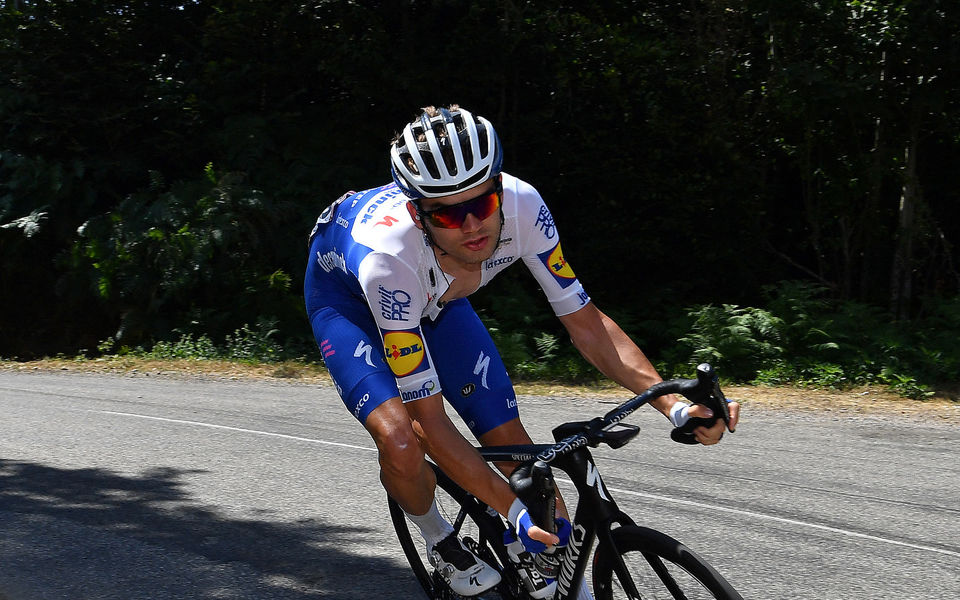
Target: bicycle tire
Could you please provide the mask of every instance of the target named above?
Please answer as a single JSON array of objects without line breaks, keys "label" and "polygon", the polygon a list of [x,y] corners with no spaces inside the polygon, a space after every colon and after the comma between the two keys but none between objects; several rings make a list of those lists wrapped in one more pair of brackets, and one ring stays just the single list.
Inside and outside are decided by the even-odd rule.
[{"label": "bicycle tire", "polygon": [[615,529],[612,534],[616,553],[622,558],[639,596],[632,596],[624,589],[625,585],[615,570],[615,561],[609,546],[598,547],[593,560],[593,579],[594,591],[597,600],[633,600],[641,598],[645,600],[700,600],[704,599],[725,600],[743,600],[741,595],[710,565],[702,558],[678,541],[660,532],[644,527],[631,525]]},{"label": "bicycle tire", "polygon": [[[483,600],[528,600],[528,596],[520,591],[518,576],[512,568],[504,568],[502,534],[503,526],[499,519],[488,513],[486,506],[456,484],[435,465],[430,463],[437,476],[436,501],[439,511],[454,527],[461,540],[481,558],[501,573],[502,581],[496,587],[480,595]],[[460,599],[434,571],[427,559],[425,543],[418,530],[407,517],[403,510],[393,499],[388,497],[388,503],[391,517],[399,542],[410,565],[427,598],[434,600]]]}]

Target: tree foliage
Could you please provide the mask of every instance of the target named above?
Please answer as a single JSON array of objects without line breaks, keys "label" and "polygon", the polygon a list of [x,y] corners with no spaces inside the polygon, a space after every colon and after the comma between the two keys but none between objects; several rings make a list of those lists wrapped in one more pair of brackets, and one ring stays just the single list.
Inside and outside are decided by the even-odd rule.
[{"label": "tree foliage", "polygon": [[[386,140],[422,105],[458,102],[493,120],[504,141],[507,169],[536,185],[551,206],[577,274],[606,311],[642,315],[634,332],[656,348],[677,341],[663,324],[690,305],[745,306],[763,301],[765,285],[802,278],[823,287],[830,297],[872,306],[892,318],[923,317],[960,292],[960,205],[954,170],[960,156],[958,89],[950,75],[960,68],[960,5],[945,0],[653,1],[411,1],[113,0],[0,2],[0,316],[0,354],[24,356],[94,347],[109,336],[128,346],[186,334],[221,336],[260,319],[276,323],[279,340],[302,340],[310,336],[299,308],[305,237],[317,212],[343,192],[386,182]],[[536,299],[529,276],[506,272],[507,284]],[[490,314],[503,304],[495,290],[484,290],[475,303]],[[502,310],[497,316],[504,336],[524,325]],[[531,350],[554,357],[557,348]]]}]

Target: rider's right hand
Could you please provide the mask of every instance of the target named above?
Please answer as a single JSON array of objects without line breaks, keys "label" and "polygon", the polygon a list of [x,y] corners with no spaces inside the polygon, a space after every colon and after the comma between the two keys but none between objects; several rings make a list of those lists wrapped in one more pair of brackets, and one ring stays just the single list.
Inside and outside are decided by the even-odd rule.
[{"label": "rider's right hand", "polygon": [[[738,422],[739,414],[739,403],[732,401],[726,401],[730,415],[729,426],[720,419],[716,420],[711,427],[699,426],[692,431],[696,441],[704,445],[713,445],[720,441],[725,430],[734,431]],[[714,417],[713,411],[705,405],[699,404],[692,405],[678,400],[671,408],[668,416],[672,424],[676,427],[683,427],[691,418],[710,419]]]},{"label": "rider's right hand", "polygon": [[543,552],[548,546],[557,545],[563,546],[568,542],[571,531],[571,526],[568,520],[561,518],[555,519],[557,533],[555,534],[546,531],[533,523],[527,508],[520,500],[516,499],[511,506],[508,517],[509,522],[513,525],[518,537],[528,552],[535,553]]}]

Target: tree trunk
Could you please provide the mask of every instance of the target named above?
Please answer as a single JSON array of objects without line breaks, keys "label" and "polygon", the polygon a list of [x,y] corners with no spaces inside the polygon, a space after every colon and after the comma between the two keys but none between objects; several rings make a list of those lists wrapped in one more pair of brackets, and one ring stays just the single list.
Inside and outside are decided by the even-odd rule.
[{"label": "tree trunk", "polygon": [[919,111],[914,110],[909,127],[909,139],[905,151],[902,187],[899,208],[899,216],[895,250],[892,263],[890,309],[896,319],[904,319],[909,316],[913,293],[912,287],[913,282],[914,244],[917,234],[917,211],[922,198],[917,172],[917,154],[921,120]]}]

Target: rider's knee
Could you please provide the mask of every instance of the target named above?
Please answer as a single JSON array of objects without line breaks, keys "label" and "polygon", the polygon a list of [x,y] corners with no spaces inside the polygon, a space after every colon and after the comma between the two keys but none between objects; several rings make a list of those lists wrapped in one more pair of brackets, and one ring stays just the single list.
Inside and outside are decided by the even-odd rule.
[{"label": "rider's knee", "polygon": [[424,452],[412,428],[409,424],[405,427],[392,428],[376,441],[380,452],[380,461],[382,468],[397,476],[412,479],[416,478],[423,466]]}]

